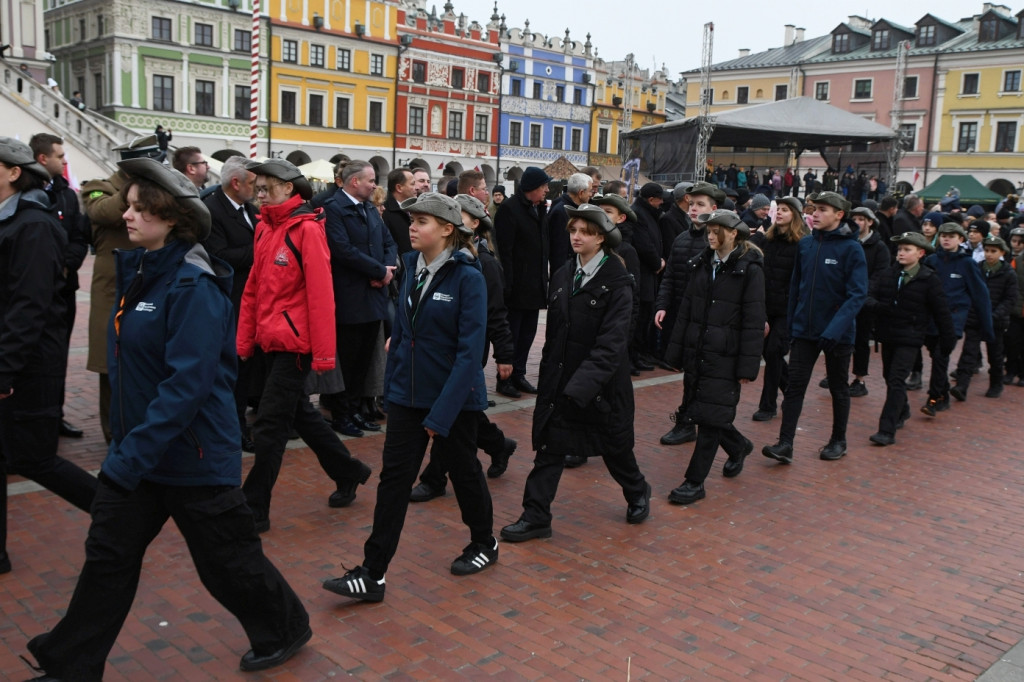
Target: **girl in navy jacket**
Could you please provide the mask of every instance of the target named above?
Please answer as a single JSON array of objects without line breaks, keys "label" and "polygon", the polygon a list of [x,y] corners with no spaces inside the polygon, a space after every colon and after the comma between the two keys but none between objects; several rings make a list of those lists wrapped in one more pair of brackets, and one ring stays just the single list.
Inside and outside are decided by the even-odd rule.
[{"label": "girl in navy jacket", "polygon": [[486,336],[487,308],[486,285],[472,245],[472,230],[463,226],[459,204],[448,196],[431,192],[403,202],[400,206],[411,214],[410,239],[414,250],[404,255],[405,274],[400,289],[397,312],[388,353],[384,401],[389,416],[372,532],[364,546],[364,563],[340,577],[325,581],[325,590],[361,601],[382,601],[385,589],[385,574],[398,546],[412,488],[431,438],[440,439],[435,453],[442,456],[441,466],[449,472],[463,518],[471,532],[471,542],[451,565],[453,575],[469,575],[485,569],[498,561],[498,545],[492,534],[492,503],[484,474],[476,455],[478,413],[488,407],[482,364]]}]

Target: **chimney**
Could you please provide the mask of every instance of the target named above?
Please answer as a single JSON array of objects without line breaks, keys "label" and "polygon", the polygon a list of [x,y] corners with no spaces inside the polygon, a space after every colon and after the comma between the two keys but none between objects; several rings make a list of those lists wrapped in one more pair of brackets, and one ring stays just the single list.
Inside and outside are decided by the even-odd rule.
[{"label": "chimney", "polygon": [[784,39],[783,46],[788,46],[793,43],[795,26],[792,24],[786,24],[784,28]]},{"label": "chimney", "polygon": [[740,48],[739,51],[739,57],[744,57],[749,56],[750,52],[751,52],[750,49],[746,48]]},{"label": "chimney", "polygon": [[805,38],[805,28],[801,27],[795,29],[795,35],[794,42],[803,42]]}]

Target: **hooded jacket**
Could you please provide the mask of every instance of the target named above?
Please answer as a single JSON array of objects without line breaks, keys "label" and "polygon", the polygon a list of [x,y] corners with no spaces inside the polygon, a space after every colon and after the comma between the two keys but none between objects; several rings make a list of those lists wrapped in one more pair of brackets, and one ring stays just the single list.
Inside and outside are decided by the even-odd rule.
[{"label": "hooded jacket", "polygon": [[108,365],[112,390],[111,413],[112,442],[101,470],[119,485],[131,491],[143,480],[174,486],[241,485],[240,434],[233,393],[237,373],[230,293],[233,272],[225,262],[210,257],[202,246],[173,241],[159,250],[116,251],[118,301],[108,325]]},{"label": "hooded jacket", "polygon": [[[385,403],[430,410],[422,425],[445,437],[461,411],[481,411],[487,408],[487,393],[482,369],[487,329],[487,289],[478,260],[464,251],[457,251],[442,265],[421,295],[417,313],[412,315],[408,302],[415,277],[405,276],[400,286],[395,319],[389,348],[384,385]],[[419,252],[413,251],[402,256],[406,273],[414,273]]]},{"label": "hooded jacket", "polygon": [[267,352],[286,352],[312,355],[312,371],[325,371],[335,368],[336,339],[335,312],[329,253],[324,229],[322,209],[313,209],[297,195],[278,205],[261,207],[260,220],[255,232],[253,267],[243,293],[238,326],[237,348],[239,357],[246,359],[252,356],[257,346]]},{"label": "hooded jacket", "polygon": [[845,224],[831,231],[815,230],[800,240],[790,286],[788,313],[791,337],[815,341],[825,338],[844,344],[853,344],[855,336],[856,318],[866,298],[868,287],[868,274],[864,252],[855,234]]},{"label": "hooded jacket", "polygon": [[31,190],[11,197],[0,215],[0,348],[0,393],[8,394],[18,375],[39,376],[63,376],[66,370],[67,350],[66,324],[64,320],[65,304],[61,292],[65,284],[63,272],[65,261],[66,237],[53,213],[53,207],[47,194],[41,190]]},{"label": "hooded jacket", "polygon": [[[970,254],[960,249],[949,251],[941,249],[926,257],[922,262],[936,271],[942,283],[953,320],[956,338],[962,336],[970,310],[973,305],[977,312],[983,339],[988,342],[993,339],[992,309],[988,289],[981,271]],[[936,331],[933,326],[928,332],[935,335]]]}]

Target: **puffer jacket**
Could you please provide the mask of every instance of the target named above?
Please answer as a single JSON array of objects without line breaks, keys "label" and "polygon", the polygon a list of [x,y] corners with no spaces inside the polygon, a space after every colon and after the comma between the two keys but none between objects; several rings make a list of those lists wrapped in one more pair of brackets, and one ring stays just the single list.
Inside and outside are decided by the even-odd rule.
[{"label": "puffer jacket", "polygon": [[943,346],[951,349],[955,344],[955,336],[952,319],[940,279],[932,268],[922,264],[916,276],[901,287],[897,286],[903,267],[896,263],[872,280],[864,309],[874,316],[874,339],[887,344],[920,347],[924,345],[926,335],[930,327],[937,328]]},{"label": "puffer jacket", "polygon": [[[987,273],[982,266],[982,274],[988,289],[990,299],[992,322],[995,330],[1004,331],[1008,328],[1011,312],[1015,307],[1018,295],[1018,285],[1016,273],[1011,265],[1005,262],[1000,262],[998,269]],[[979,317],[973,306],[967,316],[966,327],[977,328],[981,325]]]},{"label": "puffer jacket", "polygon": [[335,310],[329,254],[325,233],[322,209],[313,209],[297,195],[282,204],[262,207],[254,241],[254,264],[243,294],[238,326],[237,350],[240,358],[251,358],[257,346],[265,352],[287,352],[312,355],[312,371],[326,371],[335,368],[336,339]]},{"label": "puffer jacket", "polygon": [[658,272],[661,268],[662,254],[661,233],[658,223],[659,212],[644,199],[639,197],[634,202],[631,207],[636,214],[638,219],[634,228],[632,244],[636,250],[641,264],[641,278],[638,284],[638,295],[641,302],[654,302],[657,296],[658,288]]},{"label": "puffer jacket", "polygon": [[[924,259],[923,263],[936,271],[942,284],[953,319],[955,334],[958,338],[962,335],[972,306],[977,310],[979,325],[984,341],[991,341],[993,337],[992,310],[988,291],[981,270],[974,261],[971,255],[961,249],[950,251],[940,249]],[[934,327],[928,333],[933,334],[937,333]]]},{"label": "puffer jacket", "polygon": [[175,486],[241,485],[240,434],[233,391],[237,372],[231,299],[232,269],[224,262],[210,257],[202,246],[175,241],[158,250],[117,251],[117,299],[120,303],[111,316],[108,329],[108,364],[112,389],[111,428],[113,438],[101,470],[123,488],[134,490],[142,480]]},{"label": "puffer jacket", "polygon": [[859,242],[848,226],[843,225],[831,231],[814,230],[798,242],[798,251],[790,286],[788,318],[790,322],[790,337],[817,341],[825,337],[846,345],[854,342],[857,315],[863,305],[868,289],[868,278],[866,260]]},{"label": "puffer jacket", "polygon": [[708,248],[688,263],[689,281],[665,356],[666,363],[683,369],[685,373],[685,391],[688,397],[686,418],[696,424],[723,427],[733,422],[739,398],[741,379],[755,380],[759,371],[766,318],[765,288],[762,253],[756,248],[749,248],[742,254],[735,250],[712,281],[714,251]]},{"label": "puffer jacket", "polygon": [[764,275],[766,290],[765,294],[767,317],[772,320],[786,317],[788,311],[790,284],[793,270],[795,266],[799,242],[788,240],[774,233],[770,238],[764,231],[752,235],[750,241],[762,250]]}]

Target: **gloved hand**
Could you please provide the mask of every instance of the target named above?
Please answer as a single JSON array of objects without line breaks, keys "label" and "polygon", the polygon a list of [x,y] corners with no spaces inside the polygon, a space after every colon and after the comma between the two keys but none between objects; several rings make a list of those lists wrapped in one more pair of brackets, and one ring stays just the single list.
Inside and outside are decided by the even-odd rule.
[{"label": "gloved hand", "polygon": [[821,337],[819,340],[819,349],[827,353],[833,350],[837,346],[838,342],[837,340],[826,337]]}]

